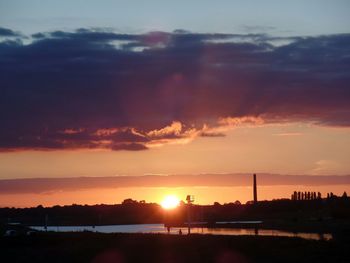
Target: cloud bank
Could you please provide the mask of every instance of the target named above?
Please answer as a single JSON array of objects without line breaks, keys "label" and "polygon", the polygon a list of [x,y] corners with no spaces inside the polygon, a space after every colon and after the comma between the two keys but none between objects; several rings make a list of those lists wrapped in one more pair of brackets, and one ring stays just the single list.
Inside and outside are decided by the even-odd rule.
[{"label": "cloud bank", "polygon": [[[134,176],[95,177],[50,178],[11,179],[6,179],[0,180],[0,194],[43,193],[50,193],[60,191],[72,191],[86,189],[97,189],[135,187],[223,187],[252,186],[252,174],[199,174],[197,175],[170,175],[162,176],[156,175]],[[258,186],[286,185],[300,185],[311,186],[334,185],[350,185],[350,176],[322,176],[263,174],[258,174]]]},{"label": "cloud bank", "polygon": [[254,124],[295,121],[310,122],[321,125],[350,127],[350,34],[304,37],[277,38],[261,34],[198,34],[180,30],[172,32],[152,32],[145,34],[122,34],[104,30],[79,29],[73,32],[40,32],[31,36],[24,36],[7,28],[0,28],[0,36],[6,37],[0,44],[0,151],[35,149],[50,150],[87,148],[91,149],[132,150],[143,150],[168,143],[185,143],[198,136],[211,137],[223,136],[225,128],[247,123]]}]

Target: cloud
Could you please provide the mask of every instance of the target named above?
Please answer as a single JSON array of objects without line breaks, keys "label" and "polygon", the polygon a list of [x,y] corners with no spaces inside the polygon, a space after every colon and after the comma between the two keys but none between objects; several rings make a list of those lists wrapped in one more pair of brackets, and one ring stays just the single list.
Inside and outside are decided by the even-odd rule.
[{"label": "cloud", "polygon": [[[95,177],[50,178],[11,179],[0,180],[0,194],[41,193],[64,191],[70,191],[86,189],[91,189],[131,187],[209,187],[224,187],[247,186],[251,186],[252,182],[252,174],[201,174],[195,175],[191,175],[156,175],[134,176]],[[262,174],[258,174],[258,186],[285,185],[304,185],[308,186],[335,185],[350,184],[350,176],[332,176],[328,175],[318,176],[296,175]]]},{"label": "cloud", "polygon": [[[180,30],[172,32],[152,32],[145,34],[119,34],[109,30],[80,29],[73,32],[58,31],[52,32],[40,32],[31,36],[32,42],[24,44],[19,41],[0,41],[0,150],[44,149],[48,150],[85,148],[90,149],[101,148],[115,150],[142,150],[167,143],[185,143],[199,136],[215,137],[223,135],[226,130],[241,125],[258,125],[293,121],[310,122],[320,125],[350,127],[350,34],[309,37],[272,37],[262,34],[201,34]],[[18,34],[8,29],[0,29],[0,34],[11,35]],[[286,44],[273,45],[275,41]]]},{"label": "cloud", "polygon": [[331,160],[317,160],[319,161],[315,162],[315,168],[311,170],[311,174],[318,175],[323,175],[333,173],[338,170],[341,166],[337,161]]},{"label": "cloud", "polygon": [[206,132],[204,131],[200,133],[200,136],[203,137],[224,137],[227,136],[223,133],[217,132]]},{"label": "cloud", "polygon": [[153,138],[160,138],[158,137],[164,138],[164,137],[166,138],[180,137],[183,128],[181,122],[174,122],[169,126],[167,126],[161,129],[157,130],[153,130],[149,131],[147,135]]},{"label": "cloud", "polygon": [[6,28],[0,27],[0,37],[20,37],[21,35],[10,29]]},{"label": "cloud", "polygon": [[285,133],[280,133],[274,134],[275,136],[288,137],[300,136],[303,135],[302,133],[298,132],[287,132]]},{"label": "cloud", "polygon": [[121,150],[136,151],[149,149],[143,144],[139,143],[116,143],[109,147],[107,147],[111,149],[112,150]]}]

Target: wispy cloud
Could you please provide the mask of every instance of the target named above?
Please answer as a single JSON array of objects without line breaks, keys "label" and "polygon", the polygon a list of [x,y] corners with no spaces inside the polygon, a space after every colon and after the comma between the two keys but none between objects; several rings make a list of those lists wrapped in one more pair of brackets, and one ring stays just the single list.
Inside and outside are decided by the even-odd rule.
[{"label": "wispy cloud", "polygon": [[[252,174],[201,174],[195,175],[156,175],[134,176],[98,177],[55,178],[13,179],[4,180],[0,180],[0,194],[38,193],[49,193],[61,191],[69,191],[85,189],[133,187],[206,187],[251,186],[252,182]],[[303,185],[310,186],[350,184],[350,176],[320,176],[265,174],[258,174],[258,183],[260,186],[277,185]]]},{"label": "wispy cloud", "polygon": [[296,136],[300,136],[303,134],[299,132],[286,132],[285,133],[281,133],[273,134],[276,136],[289,137],[293,136],[291,137]]},{"label": "wispy cloud", "polygon": [[333,173],[338,170],[339,170],[340,165],[337,161],[331,160],[317,160],[319,161],[315,162],[315,169],[314,167],[311,171],[311,174],[318,175],[323,175]]}]

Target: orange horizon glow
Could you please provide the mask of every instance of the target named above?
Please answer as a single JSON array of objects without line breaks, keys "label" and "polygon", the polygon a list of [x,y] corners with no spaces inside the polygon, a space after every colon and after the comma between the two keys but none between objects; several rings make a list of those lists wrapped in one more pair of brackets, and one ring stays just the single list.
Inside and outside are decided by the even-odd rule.
[{"label": "orange horizon glow", "polygon": [[[34,207],[41,205],[48,207],[58,205],[62,206],[75,204],[82,205],[94,205],[103,204],[110,205],[121,204],[124,199],[131,198],[138,201],[144,200],[148,203],[154,203],[161,204],[165,196],[171,194],[177,196],[183,202],[188,194],[196,196],[194,204],[199,205],[210,205],[217,201],[221,204],[233,202],[238,200],[243,204],[249,201],[253,200],[252,187],[243,186],[241,187],[177,187],[173,188],[167,187],[131,187],[115,189],[90,189],[71,191],[63,191],[49,192],[34,194],[0,194],[0,207],[16,207],[20,208],[29,207]],[[336,196],[341,196],[344,191],[350,194],[350,185],[315,186],[291,185],[277,185],[275,186],[258,186],[258,201],[285,198],[289,198],[293,191],[318,191],[322,193],[322,197],[326,197],[328,192],[333,192]]]},{"label": "orange horizon glow", "polygon": [[[262,172],[301,175],[305,174],[316,175],[344,175],[349,174],[350,168],[349,158],[350,154],[350,128],[339,129],[305,125],[296,123],[287,125],[271,125],[252,127],[243,127],[227,132],[226,136],[213,138],[201,137],[185,145],[169,145],[144,151],[133,152],[129,151],[37,151],[0,153],[0,179],[49,177],[53,178],[78,177],[98,177],[118,175],[128,176],[133,175],[156,174],[160,175],[175,174],[204,174],[208,173],[223,174],[234,171],[243,173]],[[184,200],[188,194],[194,195],[196,199],[195,204],[207,205],[215,202],[224,203],[234,202],[238,199],[242,204],[253,199],[251,186],[233,187],[219,187],[212,185],[204,187],[119,187],[109,188],[106,184],[94,189],[66,189],[59,184],[53,189],[45,190],[34,193],[0,193],[0,207],[30,207],[41,205],[46,207],[58,205],[85,204],[91,205],[100,204],[120,204],[125,199],[143,200],[160,204],[166,195],[173,194]],[[288,185],[262,186],[262,182],[258,177],[258,200],[269,200],[281,198],[289,198],[293,191],[320,191],[324,197],[328,191],[341,196],[345,191],[350,194],[350,185],[326,185],[318,186]],[[24,189],[28,189],[29,185],[23,185]]]},{"label": "orange horizon glow", "polygon": [[51,177],[88,177],[122,175],[164,174],[232,173],[249,173],[258,172],[302,175],[306,174],[315,175],[343,175],[350,174],[350,164],[348,156],[350,156],[350,128],[332,128],[302,123],[285,124],[265,125],[246,127],[240,127],[226,132],[224,137],[200,137],[186,144],[175,144],[156,147],[146,151],[71,150],[51,151],[26,151],[0,152],[0,179]]}]

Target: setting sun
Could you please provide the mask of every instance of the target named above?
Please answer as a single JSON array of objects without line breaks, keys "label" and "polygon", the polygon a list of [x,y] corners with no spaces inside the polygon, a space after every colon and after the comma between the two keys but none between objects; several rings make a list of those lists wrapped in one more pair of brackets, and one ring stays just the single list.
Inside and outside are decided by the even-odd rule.
[{"label": "setting sun", "polygon": [[169,195],[165,197],[161,203],[161,206],[165,209],[172,209],[178,206],[180,201],[178,197],[174,195]]}]

